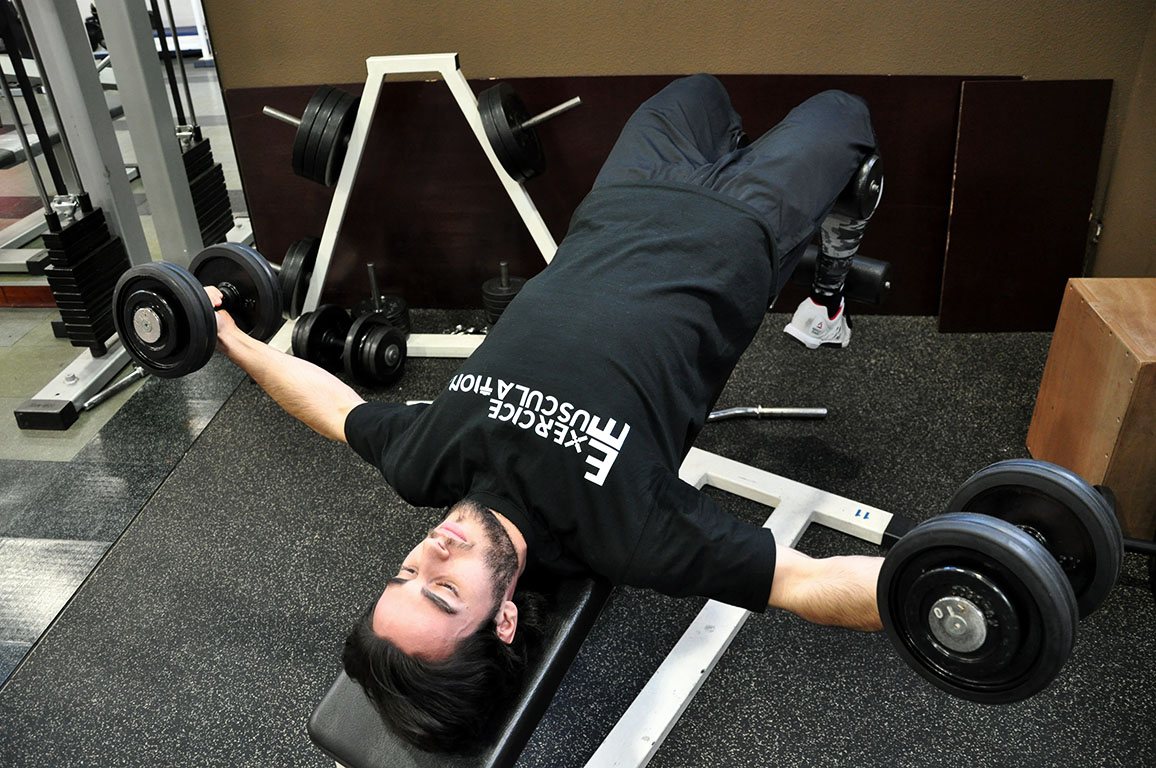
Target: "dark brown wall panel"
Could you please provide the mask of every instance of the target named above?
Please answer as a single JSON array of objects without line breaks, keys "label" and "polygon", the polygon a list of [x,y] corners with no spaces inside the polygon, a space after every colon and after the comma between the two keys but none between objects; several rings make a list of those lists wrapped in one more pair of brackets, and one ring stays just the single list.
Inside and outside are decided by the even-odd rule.
[{"label": "dark brown wall panel", "polygon": [[943,280],[940,329],[944,331],[1049,331],[1054,327],[1067,278],[1083,274],[1090,218],[1112,82],[1105,80],[1006,83],[970,82],[963,84],[956,161],[956,178]]},{"label": "dark brown wall panel", "polygon": [[[389,82],[385,83],[322,298],[348,305],[368,296],[364,263],[377,263],[383,287],[403,294],[414,307],[480,307],[480,283],[496,274],[499,260],[509,260],[514,273],[530,277],[544,264],[445,85],[439,82]],[[884,313],[932,315],[937,311],[945,245],[961,77],[735,75],[722,77],[750,136],[767,131],[797,103],[822,90],[841,87],[868,100],[886,168],[884,199],[864,239],[862,253],[893,262],[895,286]],[[526,185],[555,238],[563,238],[572,213],[588,190],[627,117],[646,98],[670,81],[670,76],[519,78],[510,81],[533,112],[579,95],[584,105],[538,128],[548,161],[547,173]],[[260,114],[265,103],[299,115],[313,90],[312,86],[228,90],[226,98],[238,161],[258,247],[273,261],[280,261],[291,241],[321,233],[333,191],[294,176],[289,166],[293,129]],[[779,309],[788,308],[803,292],[791,288],[780,298]],[[476,93],[493,83],[472,82]],[[361,83],[343,87],[359,93]]]}]

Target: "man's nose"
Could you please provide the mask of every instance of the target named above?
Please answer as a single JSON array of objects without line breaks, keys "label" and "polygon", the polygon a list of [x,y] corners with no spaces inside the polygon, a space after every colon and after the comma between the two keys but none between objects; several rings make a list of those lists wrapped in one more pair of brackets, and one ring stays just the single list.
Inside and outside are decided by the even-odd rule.
[{"label": "man's nose", "polygon": [[436,556],[442,559],[447,559],[451,553],[450,549],[446,542],[435,533],[426,540],[431,549],[431,552]]}]

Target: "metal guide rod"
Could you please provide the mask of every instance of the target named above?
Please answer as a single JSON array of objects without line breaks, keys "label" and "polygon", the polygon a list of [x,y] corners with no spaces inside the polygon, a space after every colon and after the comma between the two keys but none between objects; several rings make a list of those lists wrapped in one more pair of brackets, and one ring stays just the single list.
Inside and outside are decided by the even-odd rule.
[{"label": "metal guide rod", "polygon": [[178,124],[183,125],[187,124],[173,68],[168,55],[168,49],[163,21],[158,7],[157,0],[150,0],[152,22],[154,30],[157,36],[160,49],[160,57],[167,74],[168,83],[176,113]]},{"label": "metal guide rod", "polygon": [[[49,134],[35,99],[35,93],[21,57],[12,29],[14,8],[3,2],[0,6],[0,37],[4,40],[5,50],[10,51],[9,58],[13,71],[29,112],[29,116],[38,137],[48,170],[58,195],[69,194],[66,185],[50,149],[51,144]],[[5,93],[15,109],[15,102],[11,98],[11,92],[6,89]],[[33,155],[29,152],[30,162]]]},{"label": "metal guide rod", "polygon": [[[349,199],[385,78],[390,75],[403,74],[438,73],[447,85],[544,259],[549,264],[557,249],[557,244],[524,187],[512,179],[501,166],[487,137],[477,108],[477,98],[460,70],[456,53],[372,57],[367,60],[367,78],[354,124],[319,246],[317,261],[302,311],[314,311],[318,305],[335,244],[347,210]],[[415,350],[424,349],[423,344],[415,347],[411,344],[409,348],[411,356],[420,356]],[[465,350],[460,342],[449,347],[456,352]],[[442,345],[432,344],[429,349],[439,349]]]},{"label": "metal guide rod", "polygon": [[182,80],[191,123],[195,125],[197,121],[191,92],[182,53],[179,42],[179,36],[176,24],[175,16],[172,9],[171,0],[164,0],[169,19],[169,23],[173,34],[173,46],[176,56],[178,67]]},{"label": "metal guide rod", "polygon": [[[59,137],[71,172],[77,186],[77,194],[84,194],[84,187],[67,133],[64,128],[49,76],[42,64],[40,64],[40,75],[46,98],[53,115]],[[43,58],[38,47],[35,34],[30,24],[25,24],[25,32],[34,58],[38,63],[43,62]],[[15,0],[20,15],[24,20],[28,18],[24,8],[23,0]]]},{"label": "metal guide rod", "polygon": [[18,110],[6,77],[0,76],[0,90],[12,106],[14,115],[14,122],[20,142],[25,152],[34,182],[46,213],[51,212],[51,202],[47,193],[26,133]]},{"label": "metal guide rod", "polygon": [[[709,600],[589,761],[585,768],[639,768],[648,764],[749,616],[748,611]],[[764,527],[771,528],[777,542],[794,547],[812,522],[879,544],[892,514],[699,449],[691,449],[679,470],[680,479],[699,489],[707,485],[774,508]]]}]

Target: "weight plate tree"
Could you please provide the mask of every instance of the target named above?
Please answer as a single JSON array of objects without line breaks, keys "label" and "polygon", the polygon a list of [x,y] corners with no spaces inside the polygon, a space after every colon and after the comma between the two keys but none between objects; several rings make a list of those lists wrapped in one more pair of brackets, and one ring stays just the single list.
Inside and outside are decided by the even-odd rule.
[{"label": "weight plate tree", "polygon": [[1123,560],[1123,537],[1112,504],[1099,492],[1076,474],[1058,465],[1029,459],[1014,459],[993,464],[977,472],[965,481],[947,504],[947,512],[965,511],[993,516],[1015,525],[1039,541],[1059,563],[1070,582],[1077,598],[1081,618],[1088,616],[1103,603],[1118,579]]},{"label": "weight plate tree", "polygon": [[880,573],[878,595],[880,612],[885,631],[902,658],[921,675],[940,688],[962,698],[987,704],[1010,703],[1032,696],[1053,681],[1071,653],[1078,618],[1075,593],[1059,565],[1036,539],[1008,522],[982,514],[956,513],[942,515],[919,525],[898,541],[887,555]]}]

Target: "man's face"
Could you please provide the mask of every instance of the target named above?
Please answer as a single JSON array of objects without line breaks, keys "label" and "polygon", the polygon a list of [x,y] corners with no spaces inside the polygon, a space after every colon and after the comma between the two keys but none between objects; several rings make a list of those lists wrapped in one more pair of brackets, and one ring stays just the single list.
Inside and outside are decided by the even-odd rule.
[{"label": "man's face", "polygon": [[406,556],[395,577],[388,582],[374,609],[373,630],[378,636],[388,639],[404,652],[426,660],[438,660],[448,656],[460,641],[472,634],[486,621],[493,621],[504,600],[509,599],[518,566],[517,556],[506,532],[491,513],[466,506],[453,511]]}]

